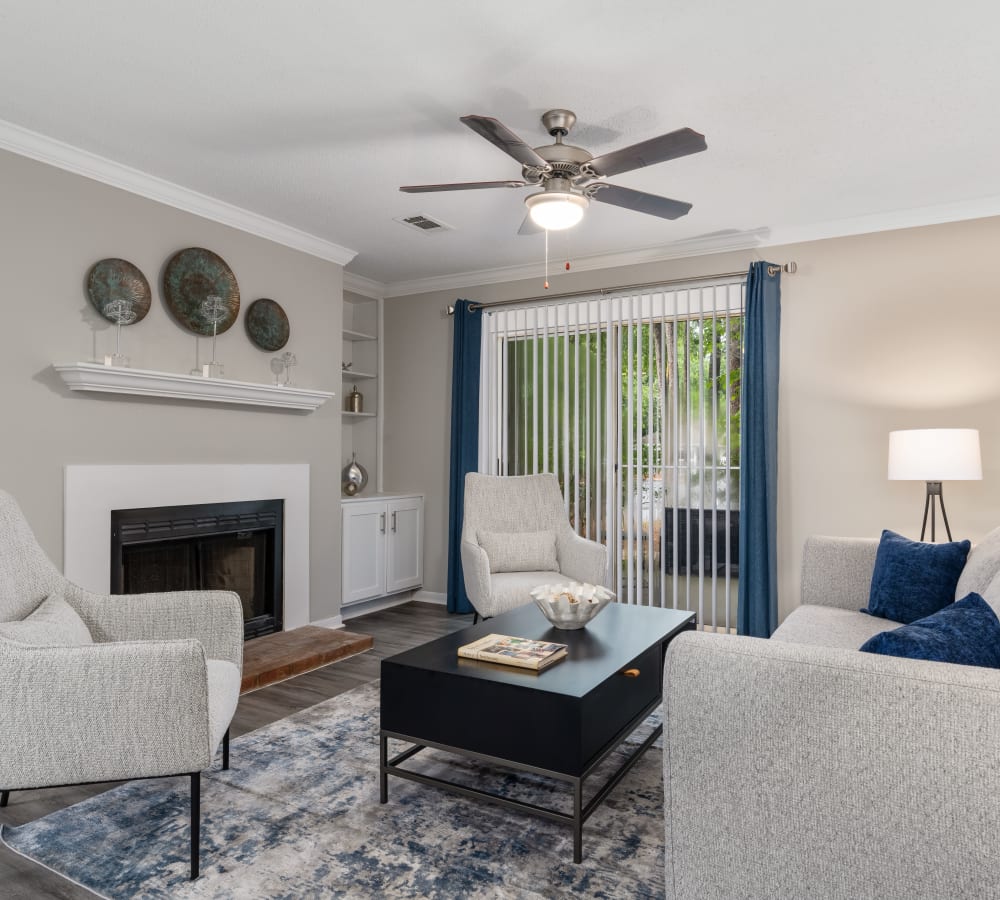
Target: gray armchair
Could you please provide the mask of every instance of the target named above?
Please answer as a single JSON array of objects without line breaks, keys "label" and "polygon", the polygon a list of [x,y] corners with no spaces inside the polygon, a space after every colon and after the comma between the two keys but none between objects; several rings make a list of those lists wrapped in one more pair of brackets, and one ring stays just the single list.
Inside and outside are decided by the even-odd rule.
[{"label": "gray armchair", "polygon": [[608,585],[608,551],[604,545],[579,537],[571,527],[556,476],[551,474],[503,477],[468,473],[465,480],[464,510],[461,555],[466,591],[478,617],[489,618],[530,602],[529,590],[546,583],[570,580]]},{"label": "gray armchair", "polygon": [[7,806],[10,791],[86,783],[185,774],[191,777],[191,878],[199,873],[200,771],[209,767],[221,742],[224,768],[228,768],[228,729],[239,699],[243,645],[242,609],[237,595],[229,592],[201,591],[122,596],[96,595],[67,581],[42,552],[14,499],[0,490],[0,729],[4,743],[0,759],[0,806]]}]

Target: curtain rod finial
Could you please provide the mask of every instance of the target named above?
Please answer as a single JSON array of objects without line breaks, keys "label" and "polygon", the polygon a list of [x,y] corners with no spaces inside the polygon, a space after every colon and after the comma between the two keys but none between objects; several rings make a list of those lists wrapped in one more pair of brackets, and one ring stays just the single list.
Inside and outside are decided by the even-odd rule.
[{"label": "curtain rod finial", "polygon": [[455,311],[454,305],[448,304],[442,312],[442,317],[446,317],[453,316]]},{"label": "curtain rod finial", "polygon": [[784,272],[790,274],[795,274],[797,270],[797,263],[792,261],[782,264],[769,264],[767,267],[767,272],[770,277],[774,277],[780,272]]}]

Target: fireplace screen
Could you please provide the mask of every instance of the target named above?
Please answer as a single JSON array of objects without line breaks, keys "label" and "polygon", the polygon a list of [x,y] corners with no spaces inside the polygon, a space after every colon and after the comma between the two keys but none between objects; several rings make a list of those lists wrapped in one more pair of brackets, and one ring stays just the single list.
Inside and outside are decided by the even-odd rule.
[{"label": "fireplace screen", "polygon": [[282,500],[112,511],[112,592],[125,594],[179,590],[212,589],[235,591],[241,599],[247,639],[281,629]]}]

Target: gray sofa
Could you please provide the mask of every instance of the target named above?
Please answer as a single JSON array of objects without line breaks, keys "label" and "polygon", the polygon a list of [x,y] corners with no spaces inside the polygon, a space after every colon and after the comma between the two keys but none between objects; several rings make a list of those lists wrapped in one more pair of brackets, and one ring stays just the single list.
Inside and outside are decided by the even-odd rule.
[{"label": "gray sofa", "polygon": [[[878,541],[814,536],[805,545],[800,604],[769,640],[696,632],[680,635],[668,648],[664,679],[664,770],[667,897],[676,900],[763,898],[981,900],[1000,897],[1000,679],[999,670],[864,654],[857,649],[868,637],[899,624],[864,614]],[[1000,528],[971,552],[956,590],[956,600],[975,590],[1000,610]]]}]

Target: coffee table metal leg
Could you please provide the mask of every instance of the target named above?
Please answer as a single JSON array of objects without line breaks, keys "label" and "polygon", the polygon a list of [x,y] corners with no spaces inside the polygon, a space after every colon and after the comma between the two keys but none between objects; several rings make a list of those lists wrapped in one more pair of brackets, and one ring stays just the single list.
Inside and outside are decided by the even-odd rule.
[{"label": "coffee table metal leg", "polygon": [[388,776],[387,769],[388,755],[387,751],[388,743],[388,739],[384,734],[380,734],[380,804],[387,804],[388,794]]},{"label": "coffee table metal leg", "polygon": [[573,782],[573,857],[574,863],[582,863],[583,803],[583,778],[575,778]]}]

